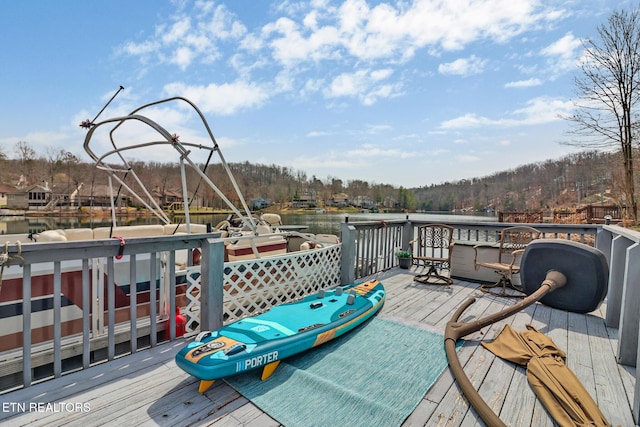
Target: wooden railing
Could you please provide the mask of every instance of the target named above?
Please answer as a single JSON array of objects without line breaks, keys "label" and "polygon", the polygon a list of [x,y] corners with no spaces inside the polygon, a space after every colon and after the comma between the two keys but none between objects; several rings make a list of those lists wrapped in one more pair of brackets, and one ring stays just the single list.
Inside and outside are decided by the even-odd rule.
[{"label": "wooden railing", "polygon": [[533,212],[505,211],[507,212],[498,211],[498,222],[523,223],[542,223],[544,218],[542,211]]},{"label": "wooden railing", "polygon": [[615,223],[621,222],[624,217],[624,209],[617,205],[587,205],[579,208],[564,210],[554,210],[553,215],[553,223],[572,223],[595,224],[604,224],[608,221]]}]

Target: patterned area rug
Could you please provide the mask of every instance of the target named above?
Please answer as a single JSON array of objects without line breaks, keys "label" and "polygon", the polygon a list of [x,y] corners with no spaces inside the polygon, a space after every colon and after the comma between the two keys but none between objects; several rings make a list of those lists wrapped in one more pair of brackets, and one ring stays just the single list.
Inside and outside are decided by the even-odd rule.
[{"label": "patterned area rug", "polygon": [[272,376],[264,382],[260,380],[261,370],[256,370],[226,379],[228,383],[262,410],[287,427],[322,426],[398,426],[407,418],[447,366],[443,335],[379,317],[375,317],[360,327],[333,341],[283,361]]}]

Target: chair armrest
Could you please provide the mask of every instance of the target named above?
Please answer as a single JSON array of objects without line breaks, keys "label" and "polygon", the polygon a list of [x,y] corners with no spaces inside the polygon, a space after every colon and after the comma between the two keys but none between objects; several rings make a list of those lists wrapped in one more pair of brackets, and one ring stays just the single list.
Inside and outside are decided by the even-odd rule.
[{"label": "chair armrest", "polygon": [[474,251],[475,250],[477,249],[488,248],[492,248],[497,247],[495,243],[481,243],[473,246]]},{"label": "chair armrest", "polygon": [[478,256],[480,253],[482,249],[487,249],[496,248],[495,244],[489,243],[480,243],[482,244],[477,244],[473,246],[474,252],[474,257],[473,261],[474,265],[474,269],[478,270],[478,268],[477,264],[479,260],[478,261]]},{"label": "chair armrest", "polygon": [[510,264],[509,264],[511,268],[514,266],[516,261],[524,254],[525,250],[526,249],[519,249],[511,252],[512,259]]},{"label": "chair armrest", "polygon": [[482,244],[477,244],[473,246],[473,248],[475,255],[474,259],[477,257],[479,248],[480,249],[486,249],[497,248],[496,244],[492,243],[480,243]]}]

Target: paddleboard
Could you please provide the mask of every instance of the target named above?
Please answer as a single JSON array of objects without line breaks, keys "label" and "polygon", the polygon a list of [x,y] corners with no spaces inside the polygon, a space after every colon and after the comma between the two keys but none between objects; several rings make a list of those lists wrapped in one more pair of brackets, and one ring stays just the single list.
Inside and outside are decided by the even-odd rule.
[{"label": "paddleboard", "polygon": [[355,328],[376,313],[383,305],[385,298],[384,285],[376,279],[366,282],[321,291],[295,302],[276,306],[257,316],[244,318],[224,326],[216,331],[201,332],[195,340],[179,351],[175,358],[177,365],[186,372],[200,379],[200,392],[206,391],[216,380],[254,369],[263,368],[262,379],[266,379],[274,372],[281,360],[327,342]]}]

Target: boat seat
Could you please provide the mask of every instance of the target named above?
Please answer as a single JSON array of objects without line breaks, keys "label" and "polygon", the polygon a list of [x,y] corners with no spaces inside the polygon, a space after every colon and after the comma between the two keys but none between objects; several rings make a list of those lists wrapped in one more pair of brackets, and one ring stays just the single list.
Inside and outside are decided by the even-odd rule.
[{"label": "boat seat", "polygon": [[[187,224],[165,224],[163,226],[165,235],[170,235],[180,233],[187,233],[188,229]],[[190,229],[191,234],[199,234],[207,232],[207,228],[206,224],[191,224]]]},{"label": "boat seat", "polygon": [[306,251],[312,249],[316,249],[321,248],[324,246],[322,244],[311,241],[304,241],[300,246],[300,251]]},{"label": "boat seat", "polygon": [[63,229],[67,240],[69,241],[92,240],[93,238],[93,230],[89,228],[78,228],[74,229]]},{"label": "boat seat", "polygon": [[257,225],[256,230],[257,234],[260,235],[271,234],[272,232],[272,230],[270,226],[261,224],[259,225]]},{"label": "boat seat", "polygon": [[336,244],[340,243],[338,236],[331,234],[316,234],[315,237],[316,240],[323,243]]},{"label": "boat seat", "polygon": [[107,239],[113,236],[128,238],[161,236],[165,235],[163,225],[138,225],[136,226],[130,226],[112,227],[102,227],[94,229],[93,235],[95,239]]},{"label": "boat seat", "polygon": [[281,217],[279,214],[269,213],[264,213],[266,214],[262,214],[261,218],[270,225],[272,226],[276,226],[283,225],[282,222]]}]

